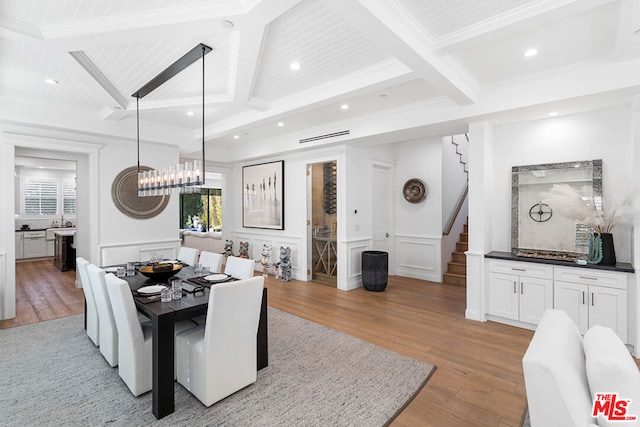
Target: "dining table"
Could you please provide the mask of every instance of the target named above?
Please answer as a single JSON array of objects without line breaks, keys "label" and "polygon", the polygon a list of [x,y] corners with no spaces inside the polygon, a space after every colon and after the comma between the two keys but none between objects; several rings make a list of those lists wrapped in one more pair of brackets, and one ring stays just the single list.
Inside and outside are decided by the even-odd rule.
[{"label": "dining table", "polygon": [[[158,279],[146,276],[140,273],[139,262],[135,274],[121,277],[127,281],[132,291],[137,310],[152,321],[152,411],[157,420],[175,412],[174,392],[175,374],[175,362],[174,357],[175,351],[175,323],[207,314],[209,296],[209,287],[204,285],[203,290],[193,293],[183,291],[183,297],[179,299],[173,299],[169,302],[161,302],[160,298],[151,297],[139,294],[137,290],[146,286],[161,284],[169,285],[168,278]],[[265,368],[268,364],[267,303],[267,289],[264,287],[257,336],[257,370]],[[194,284],[203,283],[202,275],[196,275],[193,266],[184,266],[172,278],[181,278],[185,283]],[[209,285],[214,287],[216,282]]]}]

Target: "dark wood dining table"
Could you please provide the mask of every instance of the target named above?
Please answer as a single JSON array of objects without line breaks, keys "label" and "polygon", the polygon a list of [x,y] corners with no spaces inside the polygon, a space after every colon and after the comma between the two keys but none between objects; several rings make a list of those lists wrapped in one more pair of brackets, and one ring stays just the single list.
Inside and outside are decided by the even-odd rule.
[{"label": "dark wood dining table", "polygon": [[[157,301],[142,303],[142,299],[134,298],[138,310],[151,320],[152,324],[153,343],[152,370],[152,410],[155,417],[159,419],[174,412],[175,408],[174,397],[174,371],[175,323],[181,321],[206,314],[208,306],[209,294],[209,289],[205,288],[204,292],[190,293],[184,293],[183,298],[166,302]],[[257,370],[268,366],[267,319],[267,289],[264,287],[257,337]],[[160,283],[166,283],[166,279],[162,282],[146,277],[137,270],[135,275],[123,277],[134,291],[142,287]],[[193,267],[185,266],[175,276],[187,281],[196,276]]]}]

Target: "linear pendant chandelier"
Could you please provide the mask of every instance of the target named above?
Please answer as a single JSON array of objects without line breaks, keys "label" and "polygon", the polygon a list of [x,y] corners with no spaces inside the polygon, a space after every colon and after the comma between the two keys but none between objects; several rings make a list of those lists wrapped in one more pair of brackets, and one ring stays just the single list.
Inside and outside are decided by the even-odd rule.
[{"label": "linear pendant chandelier", "polygon": [[[204,116],[205,110],[205,65],[204,56],[212,50],[212,48],[200,43],[135,92],[132,96],[136,98],[137,138],[138,197],[170,195],[174,191],[181,193],[192,193],[200,191],[200,186],[204,184],[205,178],[205,120]],[[202,160],[189,161],[158,169],[140,170],[140,123],[139,100],[160,86],[202,57]]]}]

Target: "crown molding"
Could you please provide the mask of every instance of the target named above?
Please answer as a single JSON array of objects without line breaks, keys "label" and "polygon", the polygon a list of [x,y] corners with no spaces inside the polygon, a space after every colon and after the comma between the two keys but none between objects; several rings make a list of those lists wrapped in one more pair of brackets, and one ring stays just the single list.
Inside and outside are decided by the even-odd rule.
[{"label": "crown molding", "polygon": [[15,39],[35,41],[42,41],[44,37],[39,27],[31,24],[4,16],[0,16],[0,36]]},{"label": "crown molding", "polygon": [[154,27],[158,27],[180,23],[220,19],[225,17],[244,14],[257,5],[260,1],[244,2],[239,2],[231,0],[216,3],[215,7],[206,2],[192,5],[181,5],[169,8],[158,9],[85,20],[74,22],[44,26],[40,29],[45,40],[77,37],[85,35],[112,33]]}]

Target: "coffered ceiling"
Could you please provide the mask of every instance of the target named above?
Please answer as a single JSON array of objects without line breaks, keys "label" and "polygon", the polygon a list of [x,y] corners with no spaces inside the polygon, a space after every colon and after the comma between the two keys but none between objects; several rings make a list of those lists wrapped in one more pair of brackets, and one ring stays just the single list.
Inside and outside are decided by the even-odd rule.
[{"label": "coffered ceiling", "polygon": [[[504,111],[563,100],[573,97],[616,93],[616,99],[629,98],[640,87],[640,2],[627,0],[315,0],[0,0],[0,124],[5,132],[18,126],[83,133],[133,135],[137,108],[132,93],[200,42],[214,48],[206,57],[206,139],[208,146],[224,147],[267,140],[358,119],[376,113],[428,105],[441,122],[476,117],[490,117]],[[150,141],[172,142],[179,136],[182,154],[197,150],[202,127],[201,106],[201,60],[140,100],[141,127]],[[548,81],[567,94],[537,99],[535,82]],[[521,90],[521,102],[510,99],[507,106],[497,98],[511,98]],[[537,49],[537,56],[523,56],[527,49]],[[45,79],[54,79],[58,84],[46,84]],[[607,74],[617,81],[606,82]]]}]

